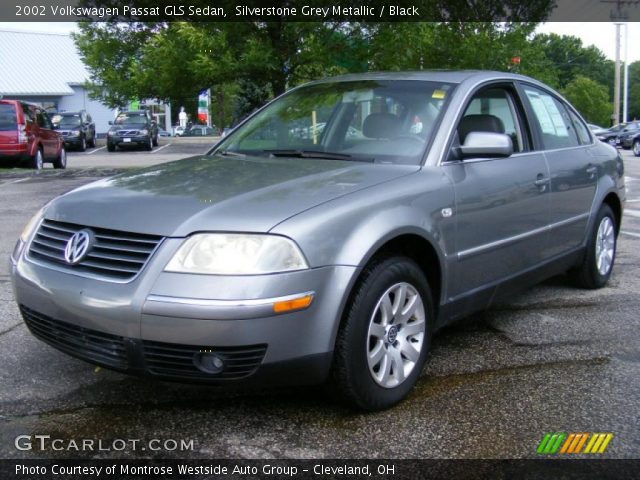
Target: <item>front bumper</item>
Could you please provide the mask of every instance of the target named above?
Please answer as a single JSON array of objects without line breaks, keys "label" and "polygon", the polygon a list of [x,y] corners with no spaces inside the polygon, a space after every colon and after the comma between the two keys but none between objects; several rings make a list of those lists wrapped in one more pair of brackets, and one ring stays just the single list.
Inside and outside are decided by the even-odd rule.
[{"label": "front bumper", "polygon": [[119,146],[136,145],[138,146],[143,145],[145,146],[149,144],[149,136],[134,136],[128,137],[110,136],[107,141],[113,145]]},{"label": "front bumper", "polygon": [[631,138],[623,138],[622,140],[621,138],[620,144],[623,148],[628,149],[629,149],[632,147],[633,143],[633,139]]},{"label": "front bumper", "polygon": [[81,142],[82,138],[81,136],[78,136],[74,137],[63,137],[63,142],[64,140],[65,147],[78,147],[81,145],[82,141]]},{"label": "front bumper", "polygon": [[[231,380],[253,383],[266,381],[271,384],[309,384],[322,382],[328,374],[334,342],[346,292],[357,272],[356,267],[336,266],[280,274],[248,276],[215,276],[169,273],[162,270],[180,243],[180,239],[166,239],[140,275],[129,283],[116,283],[83,277],[36,263],[23,254],[11,267],[15,296],[27,325],[38,338],[67,353],[95,364],[127,373],[148,375],[174,381],[217,383],[227,383]],[[281,314],[270,312],[269,299],[304,293],[314,291],[314,300],[307,309]],[[220,373],[206,373],[199,368],[198,356],[204,352],[213,353],[223,359],[226,368]]]}]

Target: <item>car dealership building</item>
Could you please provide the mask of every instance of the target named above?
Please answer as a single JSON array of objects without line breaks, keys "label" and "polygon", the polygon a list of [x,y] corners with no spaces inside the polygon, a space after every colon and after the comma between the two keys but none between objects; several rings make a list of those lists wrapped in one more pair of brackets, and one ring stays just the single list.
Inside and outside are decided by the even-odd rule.
[{"label": "car dealership building", "polygon": [[[115,118],[116,111],[98,101],[91,99],[84,85],[91,78],[70,35],[57,33],[38,33],[0,29],[0,97],[21,100],[40,105],[50,113],[57,112],[85,110],[92,116],[98,136],[104,136],[109,128],[108,122]],[[144,102],[135,102],[150,109],[159,125],[171,124],[166,122],[165,113],[170,116],[170,106],[148,100]]]}]

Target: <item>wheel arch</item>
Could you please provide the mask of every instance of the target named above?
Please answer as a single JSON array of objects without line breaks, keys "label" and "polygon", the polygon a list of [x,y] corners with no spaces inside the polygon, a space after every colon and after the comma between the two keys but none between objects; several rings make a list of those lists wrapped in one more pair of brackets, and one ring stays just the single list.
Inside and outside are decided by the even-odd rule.
[{"label": "wheel arch", "polygon": [[429,238],[427,233],[416,229],[407,228],[393,231],[382,237],[373,245],[369,249],[363,257],[356,274],[354,275],[347,288],[341,304],[338,317],[331,342],[335,342],[338,331],[344,320],[347,309],[355,294],[358,286],[362,280],[363,271],[365,267],[378,259],[396,254],[406,256],[417,263],[426,276],[432,296],[434,313],[433,326],[437,326],[442,294],[444,287],[444,274],[446,267],[442,253],[435,242]]},{"label": "wheel arch", "polygon": [[618,196],[615,192],[609,192],[603,199],[602,204],[608,205],[612,210],[615,216],[616,226],[616,235],[619,234],[621,225],[622,215],[622,204]]}]

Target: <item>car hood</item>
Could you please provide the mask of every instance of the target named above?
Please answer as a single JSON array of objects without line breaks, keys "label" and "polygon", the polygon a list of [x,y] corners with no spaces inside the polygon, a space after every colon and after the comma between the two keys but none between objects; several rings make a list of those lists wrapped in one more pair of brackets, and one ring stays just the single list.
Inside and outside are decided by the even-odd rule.
[{"label": "car hood", "polygon": [[166,236],[184,236],[197,231],[227,231],[266,232],[282,221],[303,211],[341,196],[415,172],[420,166],[401,166],[330,160],[306,159],[200,156],[135,171],[95,182],[72,191],[58,198],[47,207],[46,215],[48,219],[96,227]]}]

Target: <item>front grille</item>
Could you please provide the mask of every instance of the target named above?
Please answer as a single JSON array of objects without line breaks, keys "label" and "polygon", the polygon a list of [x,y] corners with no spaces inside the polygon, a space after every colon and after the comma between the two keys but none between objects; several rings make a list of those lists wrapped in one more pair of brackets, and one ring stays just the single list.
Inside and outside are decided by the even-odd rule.
[{"label": "front grille", "polygon": [[[143,341],[145,363],[149,372],[159,376],[196,380],[211,380],[215,379],[228,380],[238,379],[252,375],[260,365],[266,353],[267,345],[258,345],[234,347],[202,347],[147,341]],[[200,351],[207,351],[218,355],[224,362],[225,367],[220,374],[212,374],[203,372],[197,368],[194,362],[194,358]]]},{"label": "front grille", "polygon": [[138,136],[140,135],[140,131],[138,130],[118,130],[117,133],[117,135],[121,137],[134,136]]},{"label": "front grille", "polygon": [[20,310],[27,326],[34,336],[56,348],[68,354],[99,365],[120,370],[126,370],[128,363],[123,337],[113,335],[89,329],[53,319],[21,305]]},{"label": "front grille", "polygon": [[72,272],[114,281],[127,281],[136,276],[142,269],[162,240],[160,236],[141,234],[89,227],[94,235],[94,241],[87,254],[79,263],[71,265],[65,260],[64,253],[67,242],[75,232],[88,228],[79,225],[48,220],[44,220],[33,239],[29,249],[29,257],[45,263],[62,267]]}]

